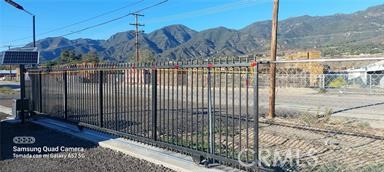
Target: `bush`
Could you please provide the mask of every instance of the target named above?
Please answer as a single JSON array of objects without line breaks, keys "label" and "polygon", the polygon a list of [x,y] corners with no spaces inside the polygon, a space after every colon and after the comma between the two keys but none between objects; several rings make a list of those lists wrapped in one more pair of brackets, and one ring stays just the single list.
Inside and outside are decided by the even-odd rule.
[{"label": "bush", "polygon": [[346,85],[347,85],[347,83],[343,77],[339,77],[333,80],[329,83],[329,87],[334,88],[340,88]]}]

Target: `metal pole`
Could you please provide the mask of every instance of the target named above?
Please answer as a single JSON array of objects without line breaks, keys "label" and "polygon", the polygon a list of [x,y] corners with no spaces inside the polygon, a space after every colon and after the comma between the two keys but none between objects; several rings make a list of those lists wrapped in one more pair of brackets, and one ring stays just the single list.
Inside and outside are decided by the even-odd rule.
[{"label": "metal pole", "polygon": [[152,69],[152,96],[151,94],[152,102],[152,139],[156,141],[157,139],[157,69],[153,68],[155,69]]},{"label": "metal pole", "polygon": [[67,99],[68,95],[67,82],[67,73],[66,70],[63,74],[64,86],[64,117],[66,121],[68,118],[68,97]]},{"label": "metal pole", "polygon": [[370,79],[369,80],[369,87],[370,91],[369,91],[371,95],[372,93],[372,74],[370,74],[368,75]]},{"label": "metal pole", "polygon": [[118,82],[117,81],[117,76],[120,74],[116,73],[115,72],[113,80],[114,86],[114,97],[113,95],[114,101],[113,100],[114,106],[114,110],[115,114],[114,112],[115,120],[115,130],[118,131],[118,109],[117,105],[118,97],[117,98],[118,94],[117,87]]},{"label": "metal pole", "polygon": [[210,154],[214,154],[214,142],[213,135],[214,135],[213,131],[214,123],[213,125],[214,120],[213,119],[212,108],[212,104],[211,81],[211,67],[208,67],[208,74],[207,78],[208,82],[208,89],[207,87],[208,93],[208,110],[209,130],[209,152]]},{"label": "metal pole", "polygon": [[[274,5],[272,22],[272,26],[271,45],[271,61],[276,61],[277,47],[277,41],[278,21],[278,14],[279,4],[279,0],[274,0]],[[269,110],[268,117],[270,118],[274,118],[275,116],[275,98],[276,94],[275,90],[276,84],[276,65],[275,63],[271,63],[270,66],[270,81],[269,100]]]},{"label": "metal pole", "polygon": [[42,73],[40,70],[39,75],[39,111],[41,114],[43,110],[42,109],[43,105],[42,107]]},{"label": "metal pole", "polygon": [[99,71],[99,122],[100,127],[103,127],[103,71]]},{"label": "metal pole", "polygon": [[135,19],[136,23],[135,28],[136,32],[135,33],[135,39],[136,37],[135,41],[137,42],[135,42],[136,48],[136,63],[139,63],[139,43],[138,38],[139,40],[138,36],[139,37],[138,19],[138,15],[135,15]]},{"label": "metal pole", "polygon": [[258,100],[259,92],[258,74],[258,63],[256,63],[254,67],[254,82],[253,86],[254,90],[254,127],[253,125],[254,133],[254,160],[256,163],[256,167],[259,163],[259,155],[258,157],[259,150],[259,127],[259,104]]},{"label": "metal pole", "polygon": [[35,37],[36,39],[35,35],[36,37],[35,30],[35,15],[31,16],[33,17],[33,47],[36,47],[36,42]]},{"label": "metal pole", "polygon": [[25,78],[24,74],[25,66],[22,64],[19,65],[20,71],[20,92],[21,106],[20,111],[21,123],[24,123],[25,121],[24,107],[25,107]]}]

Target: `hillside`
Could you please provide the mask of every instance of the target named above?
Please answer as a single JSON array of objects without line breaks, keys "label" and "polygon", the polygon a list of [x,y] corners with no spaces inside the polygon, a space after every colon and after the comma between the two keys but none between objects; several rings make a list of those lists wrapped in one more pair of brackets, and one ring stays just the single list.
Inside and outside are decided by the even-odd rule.
[{"label": "hillside", "polygon": [[[310,49],[321,49],[323,56],[368,53],[384,53],[384,5],[380,5],[350,14],[337,14],[329,16],[305,16],[295,17],[280,21],[279,25],[278,46],[280,53],[287,51]],[[149,33],[142,33],[139,39],[141,48],[146,50],[159,57],[175,59],[186,58],[239,55],[262,54],[268,52],[270,41],[271,21],[260,21],[249,25],[239,30],[235,30],[222,27],[214,28],[197,32],[183,25],[173,25],[162,28]],[[63,50],[73,50],[79,53],[85,53],[89,51],[95,51],[103,58],[107,60],[124,61],[134,57],[135,46],[134,31],[116,33],[106,40],[101,40],[81,39],[71,40],[61,37],[54,37],[46,38],[37,42],[39,48],[44,59],[49,60],[57,58]]]}]

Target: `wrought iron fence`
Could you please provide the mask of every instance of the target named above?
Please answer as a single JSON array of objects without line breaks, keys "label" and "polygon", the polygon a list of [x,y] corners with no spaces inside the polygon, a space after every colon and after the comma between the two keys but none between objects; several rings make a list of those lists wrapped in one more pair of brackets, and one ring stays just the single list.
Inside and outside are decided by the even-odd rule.
[{"label": "wrought iron fence", "polygon": [[[78,123],[88,127],[113,133],[147,143],[191,154],[197,157],[205,157],[208,161],[228,164],[241,168],[240,161],[251,163],[259,159],[259,144],[271,143],[265,134],[259,135],[259,115],[265,114],[268,106],[269,68],[271,63],[277,63],[276,113],[280,116],[295,115],[308,112],[318,114],[320,109],[332,108],[331,114],[341,113],[357,107],[363,102],[382,106],[382,95],[360,95],[360,93],[383,93],[382,85],[383,75],[382,71],[368,72],[362,72],[358,75],[348,69],[350,61],[303,61],[251,62],[247,60],[227,61],[197,61],[160,63],[155,65],[141,64],[108,64],[64,66],[52,68],[29,69],[28,74],[31,79],[31,86],[27,90],[31,103],[32,110],[41,112],[54,117]],[[374,60],[359,60],[359,67],[379,62]],[[358,96],[338,96],[342,91],[353,93],[359,93]],[[367,111],[380,112],[380,107],[372,107]],[[347,98],[354,100],[346,102]]]},{"label": "wrought iron fence", "polygon": [[[255,97],[254,90],[257,85],[253,84],[254,78],[253,67],[246,63],[212,63],[205,61],[192,61],[188,63],[166,63],[154,65],[136,64],[108,64],[93,66],[71,66],[48,69],[29,69],[28,74],[31,78],[32,86],[29,90],[33,109],[51,116],[119,133],[135,139],[169,148],[207,158],[211,162],[227,163],[239,166],[238,159],[251,162],[257,159],[257,155],[251,152],[257,152],[257,120],[254,102]],[[252,150],[241,155],[239,154],[243,149]]]}]

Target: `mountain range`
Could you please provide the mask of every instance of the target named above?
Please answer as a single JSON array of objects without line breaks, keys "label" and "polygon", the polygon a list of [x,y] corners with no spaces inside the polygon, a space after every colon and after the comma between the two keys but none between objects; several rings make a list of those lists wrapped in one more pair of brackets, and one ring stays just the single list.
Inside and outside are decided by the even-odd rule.
[{"label": "mountain range", "polygon": [[[316,50],[320,50],[323,56],[345,55],[367,53],[384,53],[384,4],[350,14],[337,14],[329,16],[304,16],[289,18],[285,20],[279,21],[278,32],[278,52],[282,54],[293,51]],[[159,58],[177,59],[203,57],[204,58],[218,56],[239,56],[261,54],[267,55],[270,47],[271,27],[271,21],[259,21],[238,30],[220,27],[204,30],[199,32],[182,25],[173,25],[167,26],[149,33],[141,33],[139,37],[140,46],[140,50],[151,54]],[[61,52],[65,50],[72,50],[78,53],[86,53],[90,51],[96,52],[103,60],[122,61],[128,60],[134,57],[135,49],[135,31],[127,31],[114,34],[109,39],[105,40],[80,39],[70,40],[63,37],[50,37],[37,41],[37,45],[44,60],[50,60],[58,58]]]}]

